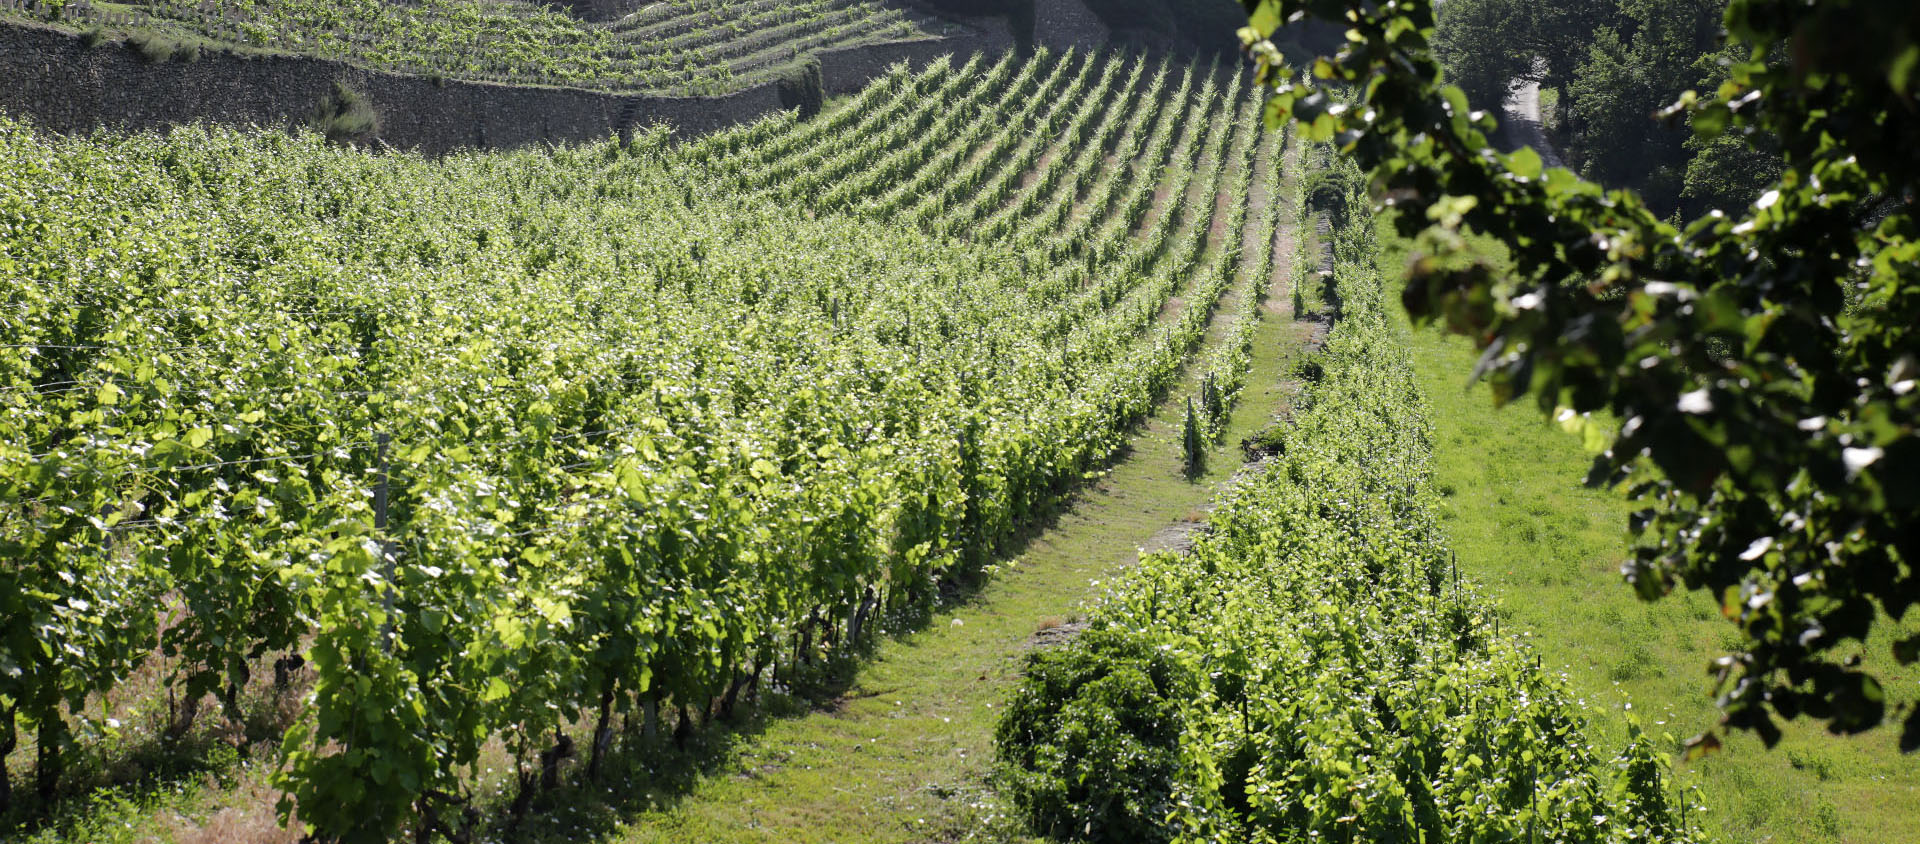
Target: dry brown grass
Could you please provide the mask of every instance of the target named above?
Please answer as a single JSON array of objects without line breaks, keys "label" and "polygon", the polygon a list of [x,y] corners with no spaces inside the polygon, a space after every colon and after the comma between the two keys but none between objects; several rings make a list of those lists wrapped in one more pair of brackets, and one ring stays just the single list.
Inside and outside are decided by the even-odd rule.
[{"label": "dry brown grass", "polygon": [[230,803],[199,822],[178,814],[170,814],[161,821],[164,832],[174,844],[297,844],[303,833],[296,817],[285,828],[280,825],[275,808],[279,794],[267,784],[263,772],[245,778],[230,796]]},{"label": "dry brown grass", "polygon": [[[83,710],[66,712],[80,746],[68,752],[60,792],[71,798],[105,787],[176,781],[199,769],[211,777],[231,776],[233,762],[264,759],[288,726],[298,718],[303,700],[315,677],[308,667],[290,672],[286,689],[275,688],[273,664],[277,654],[264,655],[250,664],[251,681],[236,696],[237,709],[230,714],[214,695],[206,695],[194,706],[188,706],[172,679],[181,662],[155,651],[122,681],[106,693],[91,696]],[[24,731],[18,748],[5,761],[16,783],[30,781],[37,745],[34,732]],[[276,794],[262,800],[258,814],[272,827]],[[230,829],[240,818],[210,819],[210,828]],[[270,840],[262,838],[221,838],[212,840]],[[257,788],[266,788],[262,773]],[[162,618],[163,629],[173,619]],[[189,711],[198,713],[188,721]]]}]

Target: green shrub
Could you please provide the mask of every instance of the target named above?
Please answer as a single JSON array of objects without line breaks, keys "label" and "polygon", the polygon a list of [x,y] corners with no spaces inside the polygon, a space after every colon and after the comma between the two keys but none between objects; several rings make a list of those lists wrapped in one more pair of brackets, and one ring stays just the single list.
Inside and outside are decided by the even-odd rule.
[{"label": "green shrub", "polygon": [[1307,170],[1303,175],[1302,191],[1310,209],[1328,213],[1334,228],[1344,228],[1348,222],[1348,197],[1354,194],[1359,177],[1348,168],[1328,167]]},{"label": "green shrub", "polygon": [[1163,821],[1173,807],[1175,785],[1182,780],[1181,739],[1187,728],[1183,703],[1202,696],[1205,676],[1181,648],[1153,633],[1094,628],[1066,647],[1035,652],[1029,658],[1025,680],[998,728],[997,745],[1009,796],[1036,830],[1065,841],[1160,842],[1171,839]]},{"label": "green shrub", "polygon": [[810,59],[778,82],[777,91],[782,107],[786,109],[798,109],[801,118],[809,118],[819,113],[824,105],[825,96],[821,66],[817,59]]},{"label": "green shrub", "polygon": [[98,47],[110,40],[110,33],[103,27],[97,24],[87,28],[81,36],[82,45],[89,49]]},{"label": "green shrub", "polygon": [[171,60],[181,48],[179,42],[154,32],[143,31],[133,33],[129,38],[128,43],[146,62],[160,64]]},{"label": "green shrub", "polygon": [[380,133],[379,115],[364,95],[341,82],[336,81],[332,92],[324,97],[309,121],[309,126],[332,142],[342,144],[369,141]]}]

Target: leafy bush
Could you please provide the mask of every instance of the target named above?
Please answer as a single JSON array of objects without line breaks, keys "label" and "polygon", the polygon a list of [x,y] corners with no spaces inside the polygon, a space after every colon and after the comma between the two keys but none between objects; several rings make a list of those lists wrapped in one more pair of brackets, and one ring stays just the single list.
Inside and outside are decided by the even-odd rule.
[{"label": "leafy bush", "polygon": [[1337,166],[1309,167],[1302,175],[1302,192],[1310,209],[1328,213],[1334,226],[1339,227],[1346,225],[1349,211],[1349,201],[1359,180],[1357,174]]},{"label": "leafy bush", "polygon": [[142,31],[132,34],[127,42],[140,56],[144,60],[150,63],[159,64],[170,61],[181,48],[180,42],[153,32]]},{"label": "leafy bush", "polygon": [[380,128],[378,113],[364,95],[341,82],[336,81],[331,93],[324,97],[309,120],[309,126],[332,142],[342,144],[368,141],[379,134]]},{"label": "leafy bush", "polygon": [[1026,680],[999,726],[997,742],[1010,796],[1031,818],[1037,831],[1074,841],[1153,842],[1170,840],[1162,820],[1172,809],[1176,783],[1182,780],[1181,742],[1187,726],[1181,702],[1198,698],[1205,677],[1186,651],[1164,637],[1147,632],[1108,629],[1087,631],[1067,647],[1036,652],[1029,657]]},{"label": "leafy bush", "polygon": [[777,90],[782,109],[798,109],[802,118],[812,117],[820,112],[824,105],[825,96],[821,66],[817,59],[809,59],[787,76],[780,80]]}]

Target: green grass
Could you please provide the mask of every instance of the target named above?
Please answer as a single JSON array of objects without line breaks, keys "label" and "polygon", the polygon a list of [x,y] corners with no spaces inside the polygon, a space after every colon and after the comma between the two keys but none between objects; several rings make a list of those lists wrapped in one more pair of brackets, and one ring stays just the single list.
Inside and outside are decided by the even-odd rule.
[{"label": "green grass", "polygon": [[[1603,746],[1622,740],[1630,718],[1653,732],[1683,739],[1717,723],[1705,669],[1735,632],[1705,593],[1678,594],[1653,604],[1640,601],[1617,572],[1629,546],[1625,522],[1631,506],[1619,495],[1580,486],[1590,458],[1577,440],[1545,422],[1528,401],[1496,411],[1486,389],[1467,390],[1466,377],[1477,356],[1468,341],[1429,330],[1414,331],[1414,358],[1435,422],[1436,485],[1445,497],[1443,514],[1464,576],[1478,580],[1499,597],[1505,619],[1532,639],[1548,668],[1563,670],[1574,691],[1592,705],[1594,739]],[[1811,721],[1786,724],[1784,740],[1770,752],[1752,736],[1734,735],[1723,752],[1694,763],[1676,763],[1681,786],[1697,787],[1710,813],[1705,826],[1728,842],[1920,842],[1920,760],[1897,752],[1897,725],[1848,739],[1831,736]],[[1884,682],[1915,684],[1916,671],[1894,669],[1882,642],[1867,649],[1879,658]]]}]

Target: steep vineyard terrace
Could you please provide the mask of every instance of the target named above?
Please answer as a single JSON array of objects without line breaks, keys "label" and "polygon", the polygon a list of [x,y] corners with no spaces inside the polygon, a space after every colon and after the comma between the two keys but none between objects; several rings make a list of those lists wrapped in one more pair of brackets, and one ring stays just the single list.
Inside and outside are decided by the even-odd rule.
[{"label": "steep vineyard terrace", "polygon": [[[0,631],[1,691],[28,724],[8,767],[58,779],[63,749],[159,686],[235,704],[269,684],[274,660],[305,651],[312,685],[284,738],[276,785],[324,835],[376,837],[458,816],[459,805],[505,788],[479,770],[539,770],[556,732],[571,732],[597,761],[614,711],[660,720],[723,711],[975,573],[1001,541],[1110,457],[1192,360],[1229,289],[1270,275],[1240,258],[1250,165],[1278,166],[1242,77],[1138,56],[1041,53],[906,65],[810,121],[788,113],[682,146],[661,133],[568,149],[446,156],[366,156],[302,137],[191,128],[170,134],[58,139],[0,121],[0,158],[17,177],[0,184],[0,273],[21,281],[0,291],[0,526],[15,587]],[[1205,358],[1230,383],[1245,355]]]},{"label": "steep vineyard terrace", "polygon": [[518,85],[553,85],[629,93],[708,95],[740,90],[777,78],[819,50],[928,37],[947,27],[874,0],[745,0],[600,4],[627,10],[606,20],[589,20],[533,0],[455,0],[315,2],[308,0],[155,0],[123,4],[69,3],[55,15],[44,2],[22,7],[21,0],[0,3],[0,12],[110,33],[123,32],[195,46],[269,52],[336,60],[358,67],[423,76]]}]

